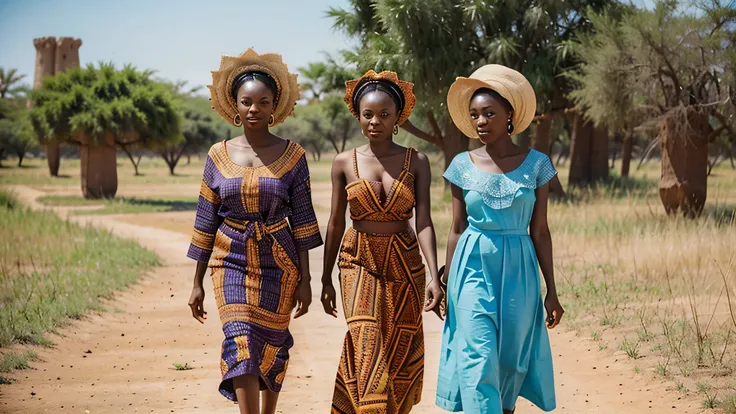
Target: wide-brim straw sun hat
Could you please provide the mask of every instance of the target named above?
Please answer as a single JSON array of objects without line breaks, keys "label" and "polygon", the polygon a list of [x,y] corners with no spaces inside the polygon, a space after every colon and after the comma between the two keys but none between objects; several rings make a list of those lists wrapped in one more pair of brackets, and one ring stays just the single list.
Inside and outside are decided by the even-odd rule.
[{"label": "wide-brim straw sun hat", "polygon": [[471,138],[478,139],[479,135],[476,128],[473,124],[469,112],[470,100],[476,91],[483,88],[488,88],[495,91],[509,102],[513,109],[512,123],[514,127],[513,135],[523,132],[530,124],[535,116],[536,108],[536,96],[530,83],[522,74],[515,70],[502,65],[494,64],[489,64],[478,69],[468,77],[458,77],[449,90],[447,98],[448,110],[453,121],[463,134]]},{"label": "wide-brim straw sun hat", "polygon": [[293,111],[300,94],[296,75],[289,72],[287,65],[283,63],[281,55],[272,53],[259,54],[250,48],[239,56],[222,56],[219,71],[212,71],[212,85],[208,85],[211,95],[212,107],[222,118],[231,124],[236,126],[235,117],[238,113],[236,99],[231,94],[233,82],[245,72],[258,71],[268,74],[275,82],[277,87],[277,95],[275,99],[275,108],[272,114],[274,118],[272,126],[282,123]]}]

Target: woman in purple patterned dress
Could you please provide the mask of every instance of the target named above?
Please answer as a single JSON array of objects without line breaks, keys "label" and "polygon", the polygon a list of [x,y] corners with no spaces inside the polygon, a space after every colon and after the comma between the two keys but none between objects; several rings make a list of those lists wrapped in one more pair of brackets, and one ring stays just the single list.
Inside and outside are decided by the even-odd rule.
[{"label": "woman in purple patterned dress", "polygon": [[[223,378],[219,388],[225,397],[238,402],[241,414],[275,413],[277,400],[285,375],[293,339],[288,329],[292,309],[296,308],[295,319],[307,312],[311,299],[308,250],[320,246],[322,241],[311,200],[309,174],[304,151],[299,145],[271,134],[268,128],[283,121],[292,111],[299,94],[295,75],[291,75],[279,55],[271,54],[258,55],[251,48],[238,57],[223,57],[219,71],[213,73],[213,85],[209,86],[213,108],[226,120],[236,126],[243,126],[244,135],[213,145],[208,154],[198,202],[194,233],[187,256],[198,261],[193,290],[189,303],[194,317],[202,323],[207,316],[203,309],[204,293],[202,283],[207,267],[211,268],[215,297],[225,337],[220,364]],[[259,390],[263,391],[263,410],[260,409]]]}]

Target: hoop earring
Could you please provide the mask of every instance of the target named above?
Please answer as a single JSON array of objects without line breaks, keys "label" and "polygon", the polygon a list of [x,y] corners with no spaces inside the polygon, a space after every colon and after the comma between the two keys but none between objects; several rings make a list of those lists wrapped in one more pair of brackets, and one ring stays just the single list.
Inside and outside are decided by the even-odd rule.
[{"label": "hoop earring", "polygon": [[507,130],[509,135],[511,135],[512,134],[514,130],[514,126],[512,120],[513,113],[510,113],[509,116]]},{"label": "hoop earring", "polygon": [[397,135],[399,132],[399,128],[398,124],[396,124],[393,129],[393,135]]},{"label": "hoop earring", "polygon": [[275,118],[273,114],[271,114],[269,120],[268,125],[269,127],[273,127],[275,124]]},{"label": "hoop earring", "polygon": [[239,114],[236,114],[233,119],[233,124],[237,127],[243,126],[242,125],[242,123],[241,118]]}]

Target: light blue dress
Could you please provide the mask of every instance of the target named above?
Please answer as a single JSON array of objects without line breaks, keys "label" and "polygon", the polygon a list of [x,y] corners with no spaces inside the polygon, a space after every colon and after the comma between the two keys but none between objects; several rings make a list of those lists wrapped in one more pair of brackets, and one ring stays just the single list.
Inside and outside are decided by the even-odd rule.
[{"label": "light blue dress", "polygon": [[468,217],[468,227],[459,238],[449,271],[447,313],[443,333],[436,404],[447,411],[475,414],[502,414],[502,409],[513,410],[520,395],[547,412],[556,407],[551,350],[545,324],[545,312],[541,298],[539,268],[534,245],[528,231],[535,202],[535,189],[547,183],[557,172],[548,157],[540,152],[533,150],[516,170],[503,174],[494,174],[481,170],[474,165],[467,152],[457,155],[443,176],[463,191]]}]

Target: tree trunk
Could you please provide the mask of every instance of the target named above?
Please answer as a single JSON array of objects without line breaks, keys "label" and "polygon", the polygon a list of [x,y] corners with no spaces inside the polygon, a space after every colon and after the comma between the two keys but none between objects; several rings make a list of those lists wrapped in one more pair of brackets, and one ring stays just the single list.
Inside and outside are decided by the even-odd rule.
[{"label": "tree trunk", "polygon": [[579,114],[574,114],[573,127],[571,144],[569,181],[568,182],[570,186],[586,186],[608,178],[608,132],[607,128],[601,127],[596,128],[591,122],[583,119]]},{"label": "tree trunk", "polygon": [[516,141],[518,146],[525,150],[529,149],[531,147],[532,135],[531,137],[531,132],[528,128],[521,133],[517,135],[516,136]]},{"label": "tree trunk", "polygon": [[591,145],[590,162],[590,174],[591,182],[606,181],[609,177],[609,168],[608,159],[609,137],[608,128],[604,127],[594,127]]},{"label": "tree trunk", "polygon": [[708,122],[708,116],[688,107],[687,121],[681,117],[672,116],[662,122],[660,128],[660,138],[662,151],[660,188],[660,197],[666,212],[670,215],[680,213],[689,218],[697,217],[702,211],[706,202],[707,190],[708,150],[708,137],[712,130]]},{"label": "tree trunk", "polygon": [[533,148],[549,156],[550,156],[550,137],[552,122],[552,120],[547,118],[542,118],[537,122],[535,134],[535,138],[533,144]]},{"label": "tree trunk", "polygon": [[448,121],[445,129],[445,133],[443,138],[444,148],[443,150],[445,171],[456,155],[469,149],[469,141],[474,141],[465,136],[455,125],[452,121]]},{"label": "tree trunk", "polygon": [[54,177],[58,177],[60,165],[60,155],[61,157],[60,142],[57,140],[50,140],[46,146],[46,154],[50,175]]},{"label": "tree trunk", "polygon": [[128,157],[132,164],[134,168],[135,174],[135,176],[140,176],[139,169],[138,170],[140,160],[141,158],[139,157],[137,162],[135,159],[132,153],[128,148],[128,146],[123,144],[119,144],[120,147],[125,153]]},{"label": "tree trunk", "polygon": [[187,153],[187,163],[185,164],[190,165],[191,163],[191,154]]},{"label": "tree trunk", "polygon": [[626,132],[624,136],[623,141],[621,159],[621,177],[627,177],[629,176],[633,147],[633,134],[630,132]]},{"label": "tree trunk", "polygon": [[593,124],[584,120],[578,113],[574,115],[572,130],[570,156],[570,165],[568,186],[586,186],[591,182],[590,169],[590,157],[593,128]]},{"label": "tree trunk", "polygon": [[18,157],[18,162],[17,166],[20,167],[22,167],[22,162],[24,158],[25,154],[25,151],[21,151],[17,153]]},{"label": "tree trunk", "polygon": [[114,138],[109,134],[105,134],[104,138],[100,142],[92,143],[89,139],[85,139],[80,147],[81,186],[84,197],[88,199],[113,198],[117,190],[116,149]]}]

